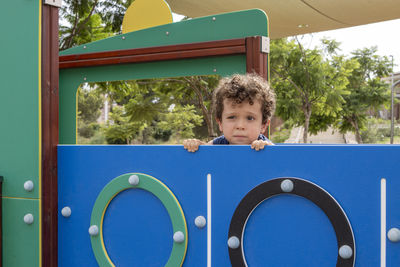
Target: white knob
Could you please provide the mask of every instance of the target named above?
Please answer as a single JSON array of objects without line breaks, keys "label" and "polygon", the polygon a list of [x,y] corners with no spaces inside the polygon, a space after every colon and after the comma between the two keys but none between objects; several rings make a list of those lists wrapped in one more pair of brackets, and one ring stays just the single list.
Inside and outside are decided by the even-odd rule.
[{"label": "white knob", "polygon": [[140,181],[138,176],[136,175],[131,175],[128,180],[130,185],[136,186],[138,185]]},{"label": "white knob", "polygon": [[29,192],[30,192],[34,189],[34,185],[32,181],[30,180],[29,180],[25,182],[24,185],[24,189]]},{"label": "white knob", "polygon": [[282,180],[281,187],[282,191],[288,193],[292,191],[293,191],[294,185],[292,181],[288,179],[287,179],[283,181]]},{"label": "white knob", "polygon": [[199,228],[204,228],[206,224],[206,220],[204,216],[199,216],[195,218],[195,225]]},{"label": "white knob", "polygon": [[228,244],[229,248],[236,249],[240,246],[240,242],[238,238],[235,236],[233,236],[228,239]]},{"label": "white knob", "polygon": [[388,231],[387,235],[388,239],[392,242],[399,242],[400,240],[400,230],[397,228],[392,228]]},{"label": "white knob", "polygon": [[29,213],[24,216],[24,221],[25,223],[30,225],[31,224],[34,222],[34,216],[31,214]]},{"label": "white knob", "polygon": [[179,231],[178,231],[174,233],[173,238],[174,242],[178,243],[182,243],[183,242],[185,238],[183,232]]},{"label": "white knob", "polygon": [[353,254],[352,248],[351,247],[347,245],[344,245],[340,247],[339,252],[339,256],[344,259],[350,259]]},{"label": "white knob", "polygon": [[66,206],[67,207],[64,207],[61,211],[62,216],[66,217],[70,217],[72,212],[70,207]]},{"label": "white knob", "polygon": [[97,225],[91,225],[89,228],[89,234],[92,236],[97,236],[99,232],[99,229]]}]

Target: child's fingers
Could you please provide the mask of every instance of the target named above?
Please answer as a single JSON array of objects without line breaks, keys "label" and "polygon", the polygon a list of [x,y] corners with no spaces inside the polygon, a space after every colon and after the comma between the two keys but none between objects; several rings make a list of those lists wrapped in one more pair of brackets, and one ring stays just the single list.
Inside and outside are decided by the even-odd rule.
[{"label": "child's fingers", "polygon": [[201,143],[201,141],[196,139],[188,139],[184,140],[183,144],[185,149],[189,151],[190,152],[195,152],[197,151],[199,146]]}]

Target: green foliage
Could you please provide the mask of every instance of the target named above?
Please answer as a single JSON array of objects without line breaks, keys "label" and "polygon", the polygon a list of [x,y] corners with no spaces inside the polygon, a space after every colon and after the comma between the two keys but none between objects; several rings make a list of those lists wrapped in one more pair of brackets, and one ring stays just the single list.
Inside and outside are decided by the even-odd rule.
[{"label": "green foliage", "polygon": [[60,36],[60,50],[64,50],[80,44],[86,43],[105,38],[121,32],[121,28],[123,17],[127,9],[134,0],[64,0],[62,7],[60,10],[60,28],[59,32]]},{"label": "green foliage", "polygon": [[108,144],[130,144],[134,138],[138,135],[140,131],[144,129],[148,125],[137,122],[131,122],[129,117],[126,113],[123,107],[115,106],[113,110],[110,114],[110,120],[107,126],[104,130],[105,137]]},{"label": "green foliage", "polygon": [[103,106],[103,98],[94,90],[89,90],[81,88],[78,91],[78,135],[87,139],[93,137],[98,130],[99,132],[100,126],[97,122],[97,120],[101,114],[100,110]]},{"label": "green foliage", "polygon": [[102,97],[97,91],[93,90],[86,90],[82,88],[81,87],[78,91],[78,115],[81,120],[86,123],[88,123],[95,122],[101,114],[100,110],[103,106],[103,99]]},{"label": "green foliage", "polygon": [[194,105],[187,105],[185,106],[176,106],[170,111],[162,115],[162,121],[158,123],[158,127],[165,131],[169,131],[173,132],[174,139],[180,143],[180,140],[188,138],[193,138],[194,136],[193,130],[195,126],[200,126],[203,120],[202,115],[197,115]]},{"label": "green foliage", "polygon": [[376,47],[360,49],[353,52],[352,60],[358,63],[348,78],[349,82],[347,89],[350,93],[344,96],[345,104],[340,112],[341,122],[338,126],[341,132],[351,131],[355,132],[357,141],[362,144],[362,139],[360,132],[366,128],[367,116],[367,111],[376,110],[386,104],[390,101],[390,86],[382,81],[381,78],[388,75],[391,71],[390,62],[387,57],[381,57],[376,55],[377,49]]},{"label": "green foliage", "polygon": [[128,143],[155,143],[166,142],[181,143],[182,139],[194,137],[194,128],[206,125],[208,129],[213,129],[213,125],[209,126],[210,121],[213,121],[213,114],[210,108],[212,91],[218,82],[219,76],[196,76],[194,77],[171,78],[165,79],[150,79],[134,81],[102,82],[90,85],[93,90],[100,94],[104,95],[112,105],[110,122],[104,128],[104,133],[107,143],[117,144]]},{"label": "green foliage", "polygon": [[270,136],[271,141],[276,144],[277,143],[284,143],[290,136],[291,131],[292,129],[290,121],[286,122],[276,131]]},{"label": "green foliage", "polygon": [[[272,74],[272,78],[271,82],[277,96],[277,103],[276,114],[284,120],[291,120],[296,125],[303,125],[305,130],[304,137],[304,142],[306,142],[308,132],[313,133],[327,129],[336,119],[344,101],[343,96],[346,92],[345,88],[348,82],[345,76],[349,73],[343,71],[343,64],[340,64],[339,58],[335,61],[330,61],[324,57],[323,51],[317,48],[311,49],[304,49],[300,41],[296,40],[279,39],[272,41],[270,57]],[[329,42],[325,39],[324,44],[328,46],[325,50],[333,55],[338,43]]]},{"label": "green foliage", "polygon": [[[367,119],[366,120],[365,126],[366,127],[361,130],[361,136],[364,143],[389,143],[390,133],[390,120],[386,120],[373,118],[369,118]],[[400,129],[398,124],[394,129],[394,136],[400,136]]]}]

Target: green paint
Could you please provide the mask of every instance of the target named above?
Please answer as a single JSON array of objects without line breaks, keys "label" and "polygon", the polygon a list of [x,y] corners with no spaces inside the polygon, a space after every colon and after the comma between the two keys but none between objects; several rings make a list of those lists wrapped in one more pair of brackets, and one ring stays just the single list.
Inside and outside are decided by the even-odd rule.
[{"label": "green paint", "polygon": [[[40,204],[38,200],[19,199],[2,198],[3,210],[3,214],[2,218],[3,226],[3,266],[12,267],[39,267],[39,257],[40,253],[39,234],[40,223],[39,204]],[[29,225],[24,222],[24,216],[30,212],[34,217],[34,221],[33,224]]]},{"label": "green paint", "polygon": [[0,62],[1,83],[0,96],[0,175],[4,176],[3,191],[3,196],[12,197],[38,198],[38,190],[29,193],[25,191],[23,185],[26,180],[32,180],[38,189],[39,185],[39,92],[39,32],[39,1],[15,0],[17,1],[1,1],[0,8],[2,12],[0,19],[2,40],[0,44],[0,51],[3,51]]},{"label": "green paint", "polygon": [[126,64],[120,65],[85,68],[66,69],[60,71],[60,125],[60,144],[75,144],[76,137],[76,93],[80,84],[84,82],[93,82],[123,80],[128,80],[152,78],[159,78],[198,75],[207,75],[218,74],[224,76],[236,73],[245,73],[246,69],[246,60],[244,55],[239,55],[235,56],[215,57],[206,58],[190,59],[134,64]]},{"label": "green paint", "polygon": [[[105,186],[98,196],[93,208],[91,218],[91,225],[97,225],[100,231],[99,235],[91,237],[92,248],[99,266],[105,267],[108,266],[114,266],[112,262],[108,259],[107,253],[103,247],[102,240],[102,231],[103,215],[106,211],[108,205],[117,194],[124,190],[136,188],[143,189],[152,193],[163,203],[169,214],[172,224],[174,233],[180,231],[184,233],[185,238],[184,242],[178,244],[174,242],[172,250],[168,261],[165,266],[168,267],[176,267],[182,265],[186,254],[187,244],[188,240],[187,235],[187,229],[185,217],[178,201],[170,190],[162,183],[158,180],[148,175],[136,173],[132,173],[122,175],[114,179]],[[129,177],[136,174],[139,178],[139,183],[136,187],[129,184]]]},{"label": "green paint", "polygon": [[[168,24],[125,34],[79,46],[61,52],[61,55],[80,54],[85,53],[148,47],[210,41],[240,38],[259,35],[262,36],[268,36],[268,20],[266,15],[262,10],[256,9],[247,10],[204,17]],[[123,35],[126,39],[121,39]]]},{"label": "green paint", "polygon": [[14,0],[16,1],[1,1],[0,7],[1,13],[0,19],[2,39],[0,43],[0,50],[2,54],[0,62],[1,83],[0,96],[0,175],[4,176],[3,189],[3,196],[12,197],[39,198],[37,189],[29,193],[24,190],[23,185],[26,180],[32,180],[38,189],[39,185],[38,179],[39,171],[39,95],[38,82],[39,72],[39,32],[39,1]]}]

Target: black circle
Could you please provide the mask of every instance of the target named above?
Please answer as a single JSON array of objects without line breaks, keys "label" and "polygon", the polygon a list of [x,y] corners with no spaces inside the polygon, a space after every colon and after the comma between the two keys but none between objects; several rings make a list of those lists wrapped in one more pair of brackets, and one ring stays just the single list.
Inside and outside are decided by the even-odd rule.
[{"label": "black circle", "polygon": [[[351,226],[347,217],[340,205],[330,194],[320,187],[308,181],[297,178],[277,178],[265,182],[257,186],[247,193],[245,197],[241,200],[234,213],[231,220],[228,237],[236,236],[240,240],[240,244],[238,248],[234,249],[228,247],[230,260],[233,267],[247,267],[242,247],[243,245],[243,233],[247,220],[253,211],[260,203],[269,198],[281,194],[290,194],[303,197],[311,201],[323,210],[331,222],[336,234],[338,249],[343,245],[347,245],[351,248],[353,253],[349,259],[343,259],[338,252],[336,267],[353,267],[355,260],[355,241]],[[293,183],[294,187],[291,192],[282,192],[281,183],[285,180],[289,180]]]}]

